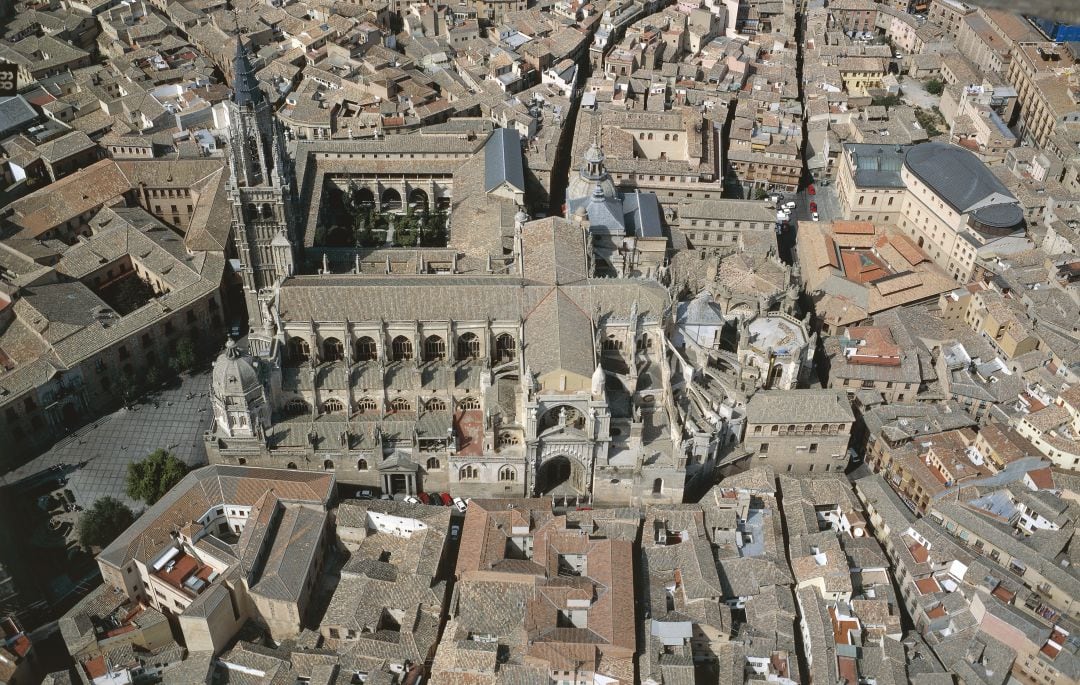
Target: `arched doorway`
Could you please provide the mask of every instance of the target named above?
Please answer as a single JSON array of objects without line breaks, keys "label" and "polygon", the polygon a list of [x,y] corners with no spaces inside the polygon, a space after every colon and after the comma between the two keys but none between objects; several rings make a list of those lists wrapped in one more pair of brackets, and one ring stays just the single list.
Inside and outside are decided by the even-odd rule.
[{"label": "arched doorway", "polygon": [[289,462],[287,465],[287,469],[294,470],[298,468],[296,463],[294,462]]},{"label": "arched doorway", "polygon": [[408,193],[408,203],[415,209],[427,209],[428,207],[429,199],[427,194],[423,189],[415,188]]},{"label": "arched doorway", "polygon": [[544,461],[540,466],[537,478],[537,490],[539,494],[546,495],[557,491],[561,494],[584,493],[583,471],[580,464],[566,456],[558,455]]},{"label": "arched doorway", "polygon": [[661,496],[663,493],[663,478],[656,478],[653,483],[652,490],[652,494],[655,496]]},{"label": "arched doorway", "polygon": [[401,194],[395,188],[388,188],[383,191],[381,198],[382,208],[383,211],[396,211],[401,209],[402,203]]}]

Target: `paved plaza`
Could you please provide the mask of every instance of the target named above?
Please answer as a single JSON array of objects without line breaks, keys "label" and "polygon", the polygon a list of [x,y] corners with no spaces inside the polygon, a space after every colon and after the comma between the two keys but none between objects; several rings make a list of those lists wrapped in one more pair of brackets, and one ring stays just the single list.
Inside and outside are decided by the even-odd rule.
[{"label": "paved plaza", "polygon": [[129,500],[124,491],[128,463],[141,459],[157,448],[166,448],[191,467],[207,462],[202,437],[212,421],[208,392],[210,383],[209,370],[188,376],[183,376],[179,385],[147,395],[129,409],[123,408],[92,423],[65,438],[39,457],[0,477],[0,484],[9,484],[47,469],[56,464],[68,464],[65,471],[69,479],[67,486],[74,492],[78,504],[85,508],[103,495],[111,495],[125,501],[137,512],[144,506]]}]

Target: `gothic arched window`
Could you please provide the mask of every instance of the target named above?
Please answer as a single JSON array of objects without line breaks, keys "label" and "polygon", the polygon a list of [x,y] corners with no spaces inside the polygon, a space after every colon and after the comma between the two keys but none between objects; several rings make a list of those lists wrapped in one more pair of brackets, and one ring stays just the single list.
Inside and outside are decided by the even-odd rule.
[{"label": "gothic arched window", "polygon": [[466,333],[458,339],[457,352],[458,359],[477,359],[480,355],[480,340],[474,333]]},{"label": "gothic arched window", "polygon": [[446,347],[444,339],[437,335],[431,335],[426,338],[424,344],[424,357],[426,361],[432,361],[445,359],[446,353]]},{"label": "gothic arched window", "polygon": [[298,416],[308,414],[311,412],[310,405],[303,399],[292,399],[287,404],[285,410],[286,414],[293,416]]},{"label": "gothic arched window", "polygon": [[308,343],[305,339],[298,337],[294,337],[289,340],[287,348],[287,359],[289,363],[298,364],[310,360],[310,347]]},{"label": "gothic arched window", "polygon": [[355,344],[355,357],[357,361],[372,361],[377,359],[377,347],[375,342],[371,337],[363,336],[358,339]]},{"label": "gothic arched window", "polygon": [[406,336],[397,336],[392,341],[392,352],[394,361],[410,360],[413,356],[413,348],[412,343]]},{"label": "gothic arched window", "polygon": [[344,357],[344,347],[342,342],[336,338],[331,337],[323,341],[323,359],[326,361],[341,361]]},{"label": "gothic arched window", "polygon": [[495,343],[495,361],[498,363],[511,361],[515,359],[516,351],[516,341],[514,337],[506,332],[497,336]]}]

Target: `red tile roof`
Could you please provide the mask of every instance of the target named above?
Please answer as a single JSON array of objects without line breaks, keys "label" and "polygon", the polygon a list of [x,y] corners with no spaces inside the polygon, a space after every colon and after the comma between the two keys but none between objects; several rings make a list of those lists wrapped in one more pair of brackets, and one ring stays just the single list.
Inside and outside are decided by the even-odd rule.
[{"label": "red tile roof", "polygon": [[915,583],[921,594],[926,595],[932,594],[941,591],[941,587],[933,577],[917,580]]}]

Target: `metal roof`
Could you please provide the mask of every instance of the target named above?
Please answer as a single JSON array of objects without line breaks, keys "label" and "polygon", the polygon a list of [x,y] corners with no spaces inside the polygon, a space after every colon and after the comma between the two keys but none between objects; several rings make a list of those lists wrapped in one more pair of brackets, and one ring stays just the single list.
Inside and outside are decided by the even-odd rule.
[{"label": "metal roof", "polygon": [[662,230],[659,207],[655,193],[636,191],[623,197],[624,213],[628,224],[632,225],[634,234],[638,237],[649,238],[662,237]]},{"label": "metal roof", "polygon": [[853,143],[844,145],[852,160],[855,183],[859,187],[896,188],[901,189],[906,187],[900,175],[907,147],[876,144],[865,144]]},{"label": "metal roof", "polygon": [[1005,228],[1017,225],[1023,220],[1023,211],[1015,197],[974,154],[960,147],[936,142],[930,142],[910,147],[904,161],[908,169],[959,213],[970,213],[976,221],[990,227]]},{"label": "metal roof", "polygon": [[485,165],[484,169],[485,179],[485,192],[490,192],[502,184],[507,183],[519,191],[524,192],[525,186],[520,135],[515,129],[505,128],[497,128],[491,135],[485,145]]},{"label": "metal roof", "polygon": [[16,132],[35,120],[38,116],[35,111],[21,95],[0,99],[0,135]]}]

